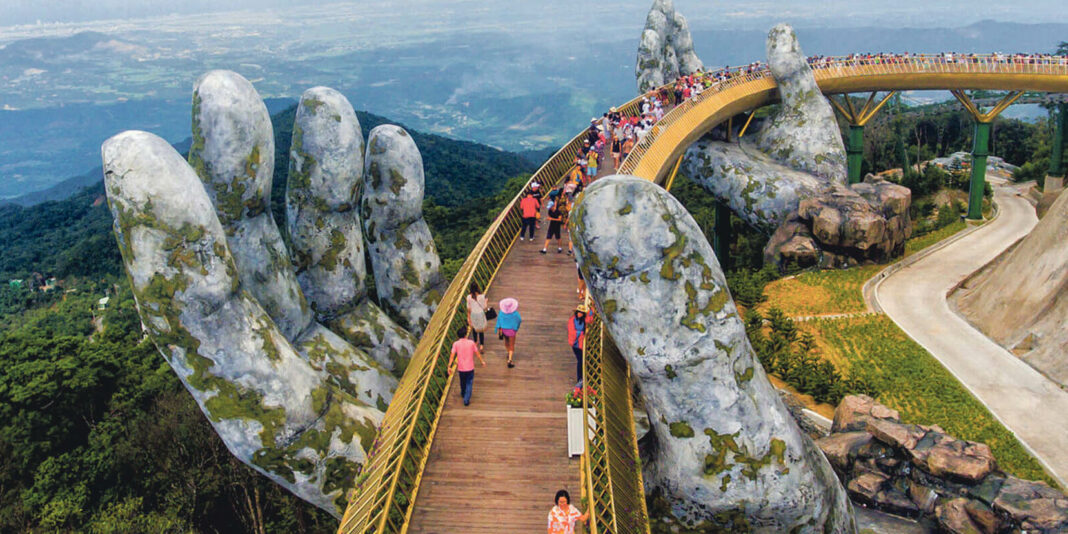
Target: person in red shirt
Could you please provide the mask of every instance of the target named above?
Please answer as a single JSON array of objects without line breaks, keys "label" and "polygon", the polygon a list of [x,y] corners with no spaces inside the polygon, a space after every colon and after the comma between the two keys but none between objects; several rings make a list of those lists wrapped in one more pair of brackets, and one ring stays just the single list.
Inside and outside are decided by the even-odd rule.
[{"label": "person in red shirt", "polygon": [[525,233],[529,227],[529,239],[533,241],[537,221],[539,213],[540,203],[528,190],[524,195],[520,202],[520,206],[522,221],[522,225],[518,240],[523,241]]},{"label": "person in red shirt", "polygon": [[474,360],[476,356],[484,368],[486,364],[476,343],[472,340],[467,338],[468,328],[465,324],[457,330],[457,339],[452,346],[449,362],[447,366],[448,371],[451,375],[453,368],[453,363],[456,362],[456,369],[460,375],[460,389],[464,405],[468,406],[471,398],[474,373]]}]

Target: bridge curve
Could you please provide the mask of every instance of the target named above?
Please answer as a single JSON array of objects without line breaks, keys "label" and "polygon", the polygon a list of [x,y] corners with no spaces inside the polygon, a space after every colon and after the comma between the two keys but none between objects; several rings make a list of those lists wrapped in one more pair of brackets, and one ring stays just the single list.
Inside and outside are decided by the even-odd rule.
[{"label": "bridge curve", "polygon": [[[1043,63],[1024,63],[993,55],[967,56],[951,63],[941,56],[918,55],[871,64],[866,60],[841,57],[823,60],[813,66],[816,81],[824,95],[860,92],[915,90],[996,90],[1068,93],[1068,65],[1063,57],[1047,60]],[[737,76],[724,81],[672,110],[641,140],[621,167],[620,172],[652,180],[663,179],[690,145],[718,125],[737,114],[773,103],[778,100],[777,85],[766,68],[754,73]]]},{"label": "bridge curve", "polygon": [[[512,256],[520,227],[519,194],[501,212],[475,246],[446,291],[419,344],[385,414],[375,443],[349,497],[350,505],[340,524],[339,533],[408,533],[434,439],[447,404],[452,378],[446,370],[453,331],[466,323],[464,295],[472,280],[491,291],[507,259]],[[583,416],[586,445],[580,466],[582,494],[591,516],[589,532],[626,532],[645,533],[649,531],[633,422],[630,378],[626,363],[596,320],[587,333],[584,378],[602,393],[595,398],[584,398]],[[881,63],[849,58],[828,58],[814,67],[816,80],[823,94],[914,89],[982,89],[1059,92],[1068,93],[1068,58],[1055,58],[1038,64],[994,56],[967,56],[962,63],[949,63],[939,56],[914,56]],[[673,108],[649,131],[615,172],[635,175],[665,186],[672,167],[693,142],[730,117],[777,101],[777,85],[766,69],[751,73],[729,75],[699,95]],[[584,130],[561,148],[530,178],[523,190],[535,181],[552,188],[568,172],[585,136]],[[641,96],[617,107],[623,115],[637,115]],[[491,515],[477,518],[491,528],[499,525]],[[573,277],[573,268],[561,272]]]}]

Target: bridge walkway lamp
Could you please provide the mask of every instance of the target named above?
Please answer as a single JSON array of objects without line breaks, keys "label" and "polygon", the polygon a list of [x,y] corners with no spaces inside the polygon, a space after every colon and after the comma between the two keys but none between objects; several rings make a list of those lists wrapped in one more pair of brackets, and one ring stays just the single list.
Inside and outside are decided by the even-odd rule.
[{"label": "bridge walkway lamp", "polygon": [[982,219],[982,202],[985,185],[986,164],[989,153],[989,146],[992,124],[995,118],[1012,104],[1022,95],[1022,91],[1011,91],[1006,95],[989,111],[984,113],[963,90],[955,89],[952,93],[972,116],[975,121],[975,131],[972,155],[972,163],[967,218],[975,220]]},{"label": "bridge walkway lamp", "polygon": [[848,170],[848,182],[852,184],[861,182],[861,168],[863,160],[863,137],[864,127],[891,98],[895,95],[897,91],[889,91],[879,102],[875,103],[876,92],[872,91],[862,108],[857,110],[848,94],[843,95],[843,104],[832,97],[827,97],[834,108],[849,124],[849,131],[846,137],[846,147]]}]

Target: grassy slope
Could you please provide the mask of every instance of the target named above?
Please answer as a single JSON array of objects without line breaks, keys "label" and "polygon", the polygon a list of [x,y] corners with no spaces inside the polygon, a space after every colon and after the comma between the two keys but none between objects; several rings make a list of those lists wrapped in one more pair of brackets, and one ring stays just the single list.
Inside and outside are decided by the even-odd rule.
[{"label": "grassy slope", "polygon": [[[1055,483],[1013,435],[929,353],[905,334],[885,314],[850,317],[823,318],[798,324],[799,329],[815,335],[817,350],[847,376],[859,377],[878,389],[878,401],[900,411],[905,422],[939,425],[950,434],[964,439],[988,443],[1004,471],[1021,477]],[[760,306],[762,310],[778,307],[789,316],[801,316],[857,313],[866,311],[861,291],[864,282],[886,266],[876,265],[844,270],[807,272],[792,278],[775,281],[767,286],[768,301]],[[951,236],[966,226],[962,222],[954,224],[909,241],[906,246],[906,255],[912,254]]]}]

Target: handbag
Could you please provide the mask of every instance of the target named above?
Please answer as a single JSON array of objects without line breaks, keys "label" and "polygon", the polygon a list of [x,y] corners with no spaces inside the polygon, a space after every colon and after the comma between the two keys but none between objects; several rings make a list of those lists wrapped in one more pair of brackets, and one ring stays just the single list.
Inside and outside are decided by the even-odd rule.
[{"label": "handbag", "polygon": [[[487,320],[492,320],[497,317],[497,313],[495,309],[491,306],[492,307],[484,308],[482,309],[484,316]],[[482,304],[476,299],[473,300],[475,304],[482,308]]]}]

